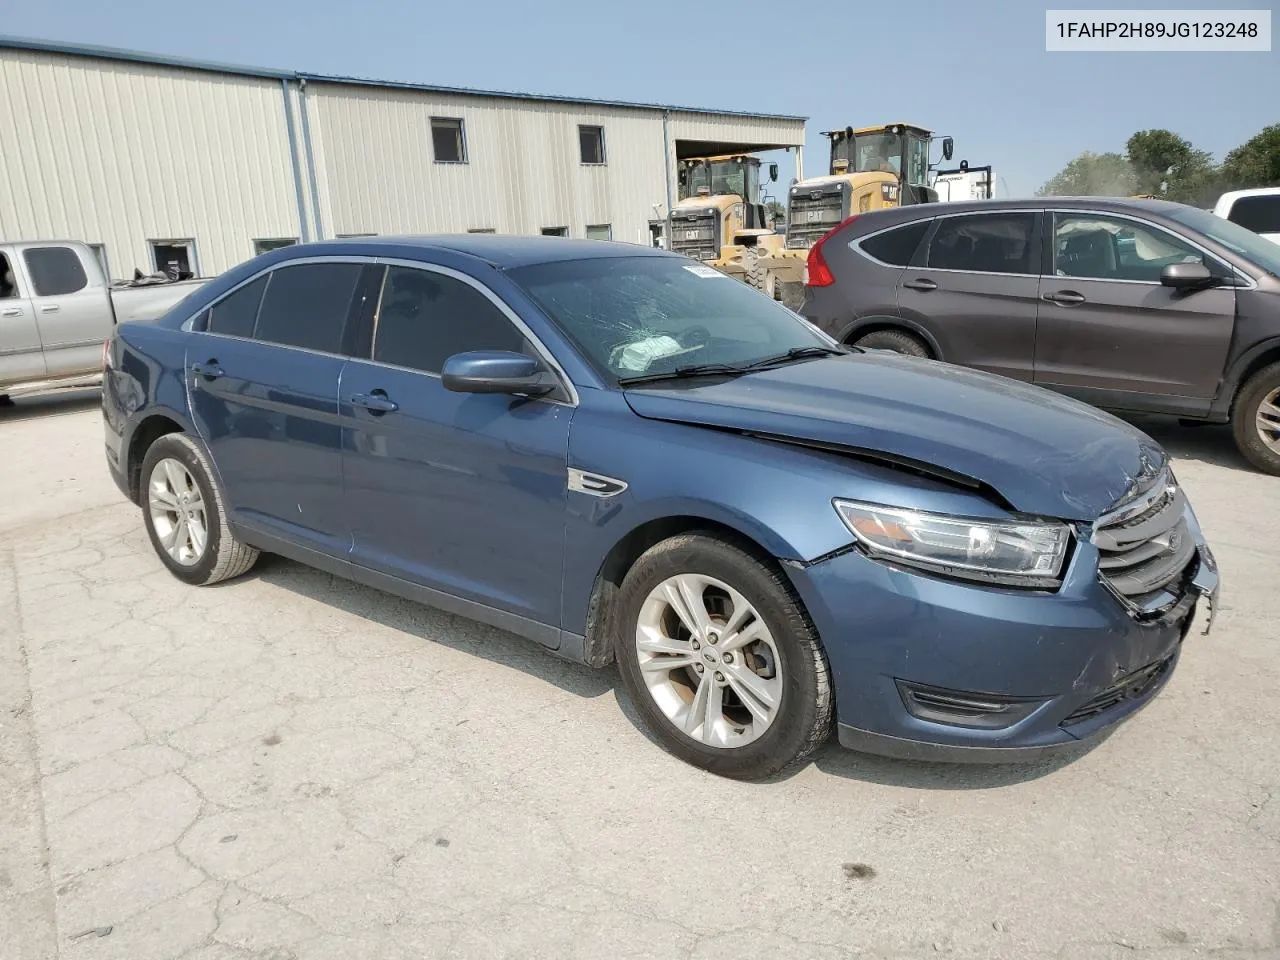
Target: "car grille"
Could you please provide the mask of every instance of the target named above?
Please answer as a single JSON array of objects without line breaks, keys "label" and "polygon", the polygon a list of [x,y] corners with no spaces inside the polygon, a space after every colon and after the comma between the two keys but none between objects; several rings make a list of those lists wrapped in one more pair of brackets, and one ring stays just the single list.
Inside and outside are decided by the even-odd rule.
[{"label": "car grille", "polygon": [[1099,551],[1099,570],[1102,581],[1122,600],[1130,612],[1139,617],[1158,615],[1177,603],[1187,591],[1189,575],[1196,558],[1196,541],[1187,522],[1187,506],[1184,494],[1167,471],[1163,471],[1147,489],[1102,517],[1095,526],[1092,541]]},{"label": "car grille", "polygon": [[826,233],[845,219],[844,193],[832,193],[823,195],[815,199],[808,196],[791,196],[786,243],[787,248],[809,248]]},{"label": "car grille", "polygon": [[719,218],[717,211],[707,211],[695,214],[674,214],[671,219],[671,233],[670,250],[698,260],[714,260],[718,258],[720,245],[718,236]]},{"label": "car grille", "polygon": [[1111,709],[1128,700],[1140,699],[1151,691],[1170,670],[1177,653],[1142,668],[1124,677],[1115,684],[1080,707],[1061,722],[1061,726],[1070,726],[1095,717]]}]

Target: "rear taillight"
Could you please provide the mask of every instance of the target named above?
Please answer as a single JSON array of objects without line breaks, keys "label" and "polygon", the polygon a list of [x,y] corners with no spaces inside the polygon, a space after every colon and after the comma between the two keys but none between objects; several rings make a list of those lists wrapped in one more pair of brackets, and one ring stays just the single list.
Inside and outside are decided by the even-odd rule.
[{"label": "rear taillight", "polygon": [[809,251],[807,262],[807,285],[813,287],[823,287],[834,284],[835,280],[822,251],[824,244],[834,235],[856,219],[858,215],[856,214],[847,218],[816,241]]}]

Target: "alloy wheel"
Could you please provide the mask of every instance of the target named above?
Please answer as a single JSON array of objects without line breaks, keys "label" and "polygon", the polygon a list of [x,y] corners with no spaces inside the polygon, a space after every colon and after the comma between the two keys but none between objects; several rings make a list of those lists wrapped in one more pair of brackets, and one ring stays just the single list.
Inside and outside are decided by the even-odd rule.
[{"label": "alloy wheel", "polygon": [[188,566],[198,563],[205,553],[208,541],[208,521],[204,503],[200,489],[190,471],[178,459],[166,458],[156,462],[148,482],[148,506],[153,528],[162,547],[176,563]]}]

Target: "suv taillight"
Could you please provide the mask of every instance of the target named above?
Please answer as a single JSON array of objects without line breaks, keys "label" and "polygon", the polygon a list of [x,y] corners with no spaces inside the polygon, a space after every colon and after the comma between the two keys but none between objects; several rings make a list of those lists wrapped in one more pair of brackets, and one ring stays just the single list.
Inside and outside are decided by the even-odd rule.
[{"label": "suv taillight", "polygon": [[856,219],[858,215],[854,214],[846,219],[819,238],[810,249],[807,259],[807,276],[806,285],[813,287],[823,287],[834,284],[835,279],[826,261],[822,251],[823,245],[834,235]]}]

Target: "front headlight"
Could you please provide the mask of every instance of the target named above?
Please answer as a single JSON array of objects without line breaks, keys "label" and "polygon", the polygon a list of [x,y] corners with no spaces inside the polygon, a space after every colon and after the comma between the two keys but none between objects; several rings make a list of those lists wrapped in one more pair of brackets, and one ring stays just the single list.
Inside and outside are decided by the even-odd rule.
[{"label": "front headlight", "polygon": [[1023,586],[1056,586],[1070,542],[1069,526],[1059,522],[997,521],[962,518],[901,508],[837,499],[832,503],[850,531],[870,555],[962,578]]}]

